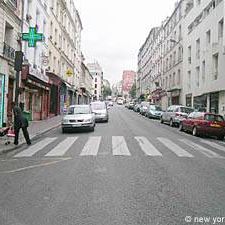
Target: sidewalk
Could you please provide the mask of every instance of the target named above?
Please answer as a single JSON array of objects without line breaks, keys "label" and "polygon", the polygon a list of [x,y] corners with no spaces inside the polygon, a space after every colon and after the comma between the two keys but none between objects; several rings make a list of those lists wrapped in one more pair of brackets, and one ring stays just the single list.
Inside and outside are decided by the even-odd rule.
[{"label": "sidewalk", "polygon": [[[53,129],[59,126],[61,123],[62,116],[59,115],[45,120],[37,121],[33,121],[29,122],[29,126],[28,129],[31,140]],[[23,144],[26,143],[24,138],[23,135],[22,130],[20,130],[19,140],[19,144],[20,145],[16,146],[13,144],[14,138],[10,138],[10,143],[9,145],[5,145],[5,137],[0,137],[0,154],[3,153],[13,150],[19,147]]]}]

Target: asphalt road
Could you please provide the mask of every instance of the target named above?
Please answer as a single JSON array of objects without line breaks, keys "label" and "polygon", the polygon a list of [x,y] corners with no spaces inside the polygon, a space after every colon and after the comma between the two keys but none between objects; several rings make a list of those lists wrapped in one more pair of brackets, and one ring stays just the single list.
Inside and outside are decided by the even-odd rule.
[{"label": "asphalt road", "polygon": [[[78,132],[66,134],[61,134],[61,129],[57,129],[36,140],[28,149],[25,145],[16,151],[0,156],[0,225],[150,225],[216,224],[225,224],[225,197],[225,143],[217,140],[197,138],[179,131],[166,125],[161,124],[157,121],[148,119],[132,111],[127,110],[122,106],[114,106],[110,111],[110,118],[109,123],[98,123],[94,132]],[[201,217],[208,221],[202,222]]]}]

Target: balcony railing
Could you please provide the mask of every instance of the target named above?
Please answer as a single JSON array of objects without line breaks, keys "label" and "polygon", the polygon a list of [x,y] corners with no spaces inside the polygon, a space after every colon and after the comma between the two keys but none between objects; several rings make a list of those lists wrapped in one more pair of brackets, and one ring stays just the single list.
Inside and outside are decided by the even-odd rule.
[{"label": "balcony railing", "polygon": [[15,58],[15,49],[11,47],[4,42],[3,51],[3,56],[9,59],[14,60]]}]

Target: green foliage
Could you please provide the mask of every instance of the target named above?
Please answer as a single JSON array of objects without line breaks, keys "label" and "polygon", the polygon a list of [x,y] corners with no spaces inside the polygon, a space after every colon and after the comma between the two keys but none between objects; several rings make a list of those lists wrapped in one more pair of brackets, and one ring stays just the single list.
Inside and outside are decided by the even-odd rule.
[{"label": "green foliage", "polygon": [[129,93],[132,98],[135,98],[136,96],[136,84],[134,83]]}]

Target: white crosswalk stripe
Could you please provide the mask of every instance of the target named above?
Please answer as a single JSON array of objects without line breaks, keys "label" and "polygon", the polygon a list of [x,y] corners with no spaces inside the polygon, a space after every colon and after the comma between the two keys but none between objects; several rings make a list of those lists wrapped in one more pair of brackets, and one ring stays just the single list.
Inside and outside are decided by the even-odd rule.
[{"label": "white crosswalk stripe", "polygon": [[191,141],[184,139],[180,139],[180,141],[181,141],[187,145],[191,147],[195,150],[199,151],[206,156],[210,158],[224,158],[222,157],[216,153],[210,150],[209,149],[202,146]]},{"label": "white crosswalk stripe", "polygon": [[128,148],[124,137],[122,136],[113,136],[112,139],[112,147],[113,155],[118,156],[129,156],[131,155]]},{"label": "white crosswalk stripe", "polygon": [[162,138],[160,137],[158,138],[157,138],[160,142],[168,148],[178,156],[181,157],[193,157],[193,155],[186,151],[176,144],[170,140],[166,138]]},{"label": "white crosswalk stripe", "polygon": [[218,144],[217,143],[205,140],[201,140],[201,142],[206,144],[214,148],[225,152],[225,147]]},{"label": "white crosswalk stripe", "polygon": [[59,156],[59,157],[64,155],[74,143],[77,139],[77,137],[69,137],[67,138],[58,144],[58,145],[45,155],[46,156]]},{"label": "white crosswalk stripe", "polygon": [[37,152],[41,150],[51,143],[57,139],[56,137],[54,138],[46,138],[29,147],[25,150],[15,155],[14,157],[30,157],[37,153]]},{"label": "white crosswalk stripe", "polygon": [[100,135],[99,137],[95,136],[97,137],[89,137],[89,138],[82,151],[80,154],[80,156],[96,156],[98,152],[101,140],[101,139]]},{"label": "white crosswalk stripe", "polygon": [[146,155],[153,156],[162,156],[161,152],[160,152],[150,143],[146,137],[135,137],[135,138],[138,142],[141,148]]}]

